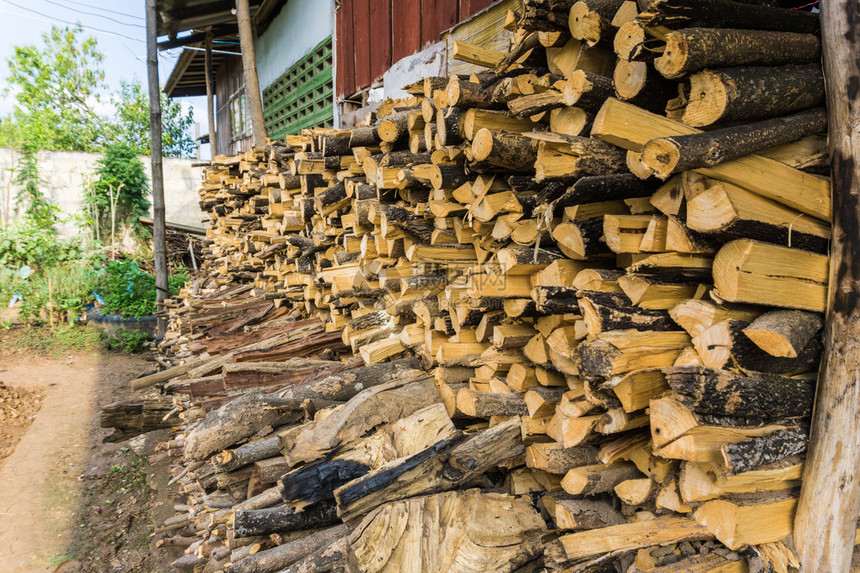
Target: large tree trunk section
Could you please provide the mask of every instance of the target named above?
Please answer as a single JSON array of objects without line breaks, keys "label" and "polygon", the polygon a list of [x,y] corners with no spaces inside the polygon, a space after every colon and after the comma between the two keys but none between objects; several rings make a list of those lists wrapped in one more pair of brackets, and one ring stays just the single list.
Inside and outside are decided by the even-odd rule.
[{"label": "large tree trunk section", "polygon": [[860,406],[860,322],[857,317],[860,288],[860,269],[857,255],[860,251],[860,233],[858,229],[860,182],[857,171],[860,160],[860,110],[857,106],[857,86],[860,79],[860,65],[858,61],[860,18],[855,3],[848,0],[830,0],[821,6],[824,63],[828,86],[828,103],[833,190],[833,236],[830,265],[830,281],[824,337],[825,345],[802,487],[795,524],[794,539],[805,571],[835,572],[848,570],[851,559],[857,517],[860,512],[860,428],[857,423]]},{"label": "large tree trunk section", "polygon": [[820,43],[818,38],[811,34],[801,34],[786,32],[774,32],[761,30],[709,28],[691,28],[671,32],[666,37],[666,46],[662,56],[654,60],[654,67],[666,78],[677,79],[687,74],[705,69],[754,65],[769,66],[815,62],[820,58]]},{"label": "large tree trunk section", "polygon": [[[541,547],[540,534],[546,530],[545,524],[533,506],[522,498],[472,489],[414,498],[387,504],[369,513],[353,531],[349,538],[351,553],[354,558],[354,571],[393,571],[392,566],[400,573],[421,573],[427,571],[450,571],[459,570],[505,572],[511,573],[539,557]],[[398,558],[403,553],[410,555],[408,559]]]},{"label": "large tree trunk section", "polygon": [[690,98],[682,117],[682,122],[692,126],[707,126],[715,123],[775,117],[782,116],[820,105],[824,100],[824,84],[822,71],[818,64],[764,67],[747,67],[727,68],[700,72],[690,77]]},{"label": "large tree trunk section", "polygon": [[763,150],[794,141],[826,130],[826,111],[822,108],[817,108],[787,116],[754,123],[696,134],[651,140],[643,147],[640,162],[658,177],[664,180],[674,173],[709,167],[740,157],[757,153]]}]

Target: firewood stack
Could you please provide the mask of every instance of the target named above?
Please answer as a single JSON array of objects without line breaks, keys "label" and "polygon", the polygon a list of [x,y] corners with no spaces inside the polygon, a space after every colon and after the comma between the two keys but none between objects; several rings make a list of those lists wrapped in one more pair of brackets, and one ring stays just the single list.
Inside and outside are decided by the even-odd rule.
[{"label": "firewood stack", "polygon": [[229,572],[485,570],[782,571],[798,566],[789,541],[813,401],[827,283],[830,188],[825,169],[825,111],[816,14],[759,1],[701,0],[524,0],[522,14],[508,14],[514,38],[507,55],[455,41],[455,57],[487,68],[469,77],[430,78],[409,87],[410,98],[385,102],[365,125],[350,131],[312,130],[240,156],[216,158],[205,176],[200,205],[210,216],[207,256],[200,276],[171,309],[171,331],[162,346],[180,364],[136,384],[161,383],[186,420],[174,443],[183,446],[174,479],[182,487],[179,518],[163,527],[166,542],[189,545],[177,568]]}]

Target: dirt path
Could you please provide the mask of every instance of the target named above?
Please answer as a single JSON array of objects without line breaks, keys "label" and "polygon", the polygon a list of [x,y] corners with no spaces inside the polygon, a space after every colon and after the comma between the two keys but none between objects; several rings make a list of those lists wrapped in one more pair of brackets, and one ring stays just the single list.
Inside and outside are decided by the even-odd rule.
[{"label": "dirt path", "polygon": [[[45,399],[31,426],[0,470],[0,563],[5,573],[91,570],[86,558],[100,553],[85,545],[100,531],[116,526],[119,535],[132,526],[123,515],[115,516],[113,511],[123,511],[113,498],[123,494],[135,503],[140,496],[132,485],[113,478],[130,475],[122,456],[132,455],[128,447],[101,444],[102,431],[96,428],[98,411],[101,406],[122,396],[128,381],[147,368],[147,363],[138,358],[116,355],[91,354],[51,360],[23,355],[0,356],[0,382],[13,386],[43,391]],[[122,561],[102,563],[100,571],[129,570]],[[145,560],[147,534],[144,528],[138,551]],[[149,516],[132,515],[143,523]],[[103,553],[109,558],[111,552],[118,553],[117,547]],[[100,489],[106,490],[105,496],[98,495]]]}]

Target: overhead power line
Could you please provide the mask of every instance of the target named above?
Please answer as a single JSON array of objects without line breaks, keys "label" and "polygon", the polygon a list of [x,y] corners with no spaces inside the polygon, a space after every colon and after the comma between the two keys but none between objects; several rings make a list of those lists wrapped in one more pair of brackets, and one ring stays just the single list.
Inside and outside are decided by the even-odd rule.
[{"label": "overhead power line", "polygon": [[145,43],[145,40],[129,36],[113,31],[82,24],[79,22],[73,22],[54,17],[37,11],[8,0],[1,0],[4,2],[26,12],[35,14],[50,22],[57,22],[68,25],[75,26],[80,26],[81,28],[97,32],[108,34],[137,42]]},{"label": "overhead power line", "polygon": [[112,17],[97,13],[98,12],[91,12],[69,7],[68,5],[52,0],[43,0],[47,3],[75,12],[79,14],[93,16],[105,19],[121,25],[139,28],[140,29],[145,29],[145,26],[140,24],[123,22]]},{"label": "overhead power line", "polygon": [[145,22],[145,18],[144,17],[117,11],[74,0],[66,0],[68,3],[86,7],[96,9],[104,12],[127,17],[133,19]]}]

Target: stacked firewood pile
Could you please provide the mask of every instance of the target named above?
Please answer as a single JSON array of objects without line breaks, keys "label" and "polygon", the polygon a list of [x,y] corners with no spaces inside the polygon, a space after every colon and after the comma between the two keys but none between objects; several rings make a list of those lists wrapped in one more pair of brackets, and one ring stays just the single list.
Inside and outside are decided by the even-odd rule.
[{"label": "stacked firewood pile", "polygon": [[350,131],[314,130],[236,157],[218,157],[206,173],[200,204],[212,219],[202,273],[171,308],[171,330],[162,347],[177,365],[135,382],[138,387],[159,384],[184,422],[165,452],[176,457],[177,517],[158,527],[163,543],[188,547],[176,566],[208,572],[355,571],[785,571],[798,565],[789,541],[808,436],[827,287],[830,185],[824,174],[825,116],[817,15],[757,1],[703,0],[525,0],[521,14],[508,15],[515,38],[507,55],[457,42],[455,56],[487,68],[469,77],[429,78],[410,87],[412,97],[384,103],[366,125]]}]

